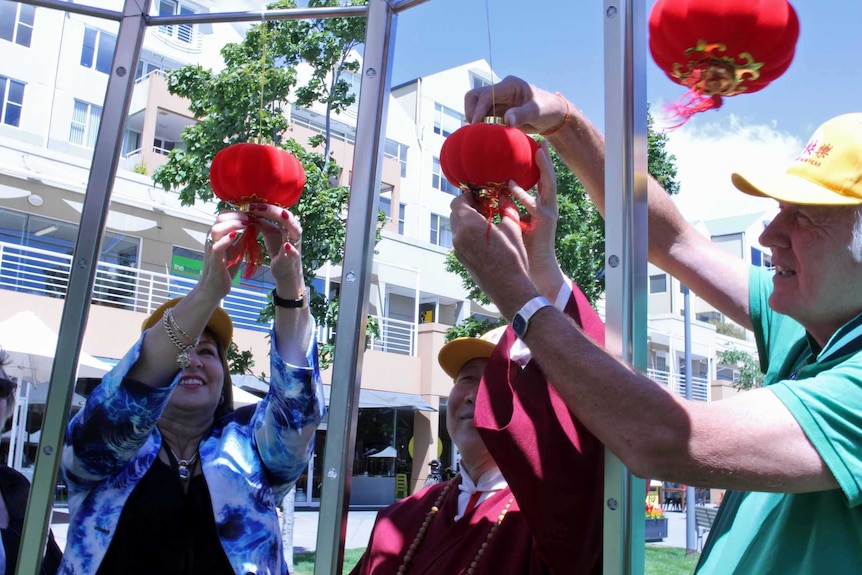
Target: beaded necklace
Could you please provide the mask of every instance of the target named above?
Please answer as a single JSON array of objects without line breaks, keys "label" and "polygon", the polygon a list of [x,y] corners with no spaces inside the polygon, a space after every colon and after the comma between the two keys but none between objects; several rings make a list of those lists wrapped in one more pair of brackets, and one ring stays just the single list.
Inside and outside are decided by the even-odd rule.
[{"label": "beaded necklace", "polygon": [[[421,544],[434,517],[437,513],[451,487],[457,482],[457,477],[448,482],[429,511],[407,551],[397,572],[398,575],[405,575],[416,552]],[[473,575],[478,564],[483,554],[504,518],[515,498],[511,497],[499,515],[495,523],[488,533],[483,543],[469,565],[466,575]]]}]

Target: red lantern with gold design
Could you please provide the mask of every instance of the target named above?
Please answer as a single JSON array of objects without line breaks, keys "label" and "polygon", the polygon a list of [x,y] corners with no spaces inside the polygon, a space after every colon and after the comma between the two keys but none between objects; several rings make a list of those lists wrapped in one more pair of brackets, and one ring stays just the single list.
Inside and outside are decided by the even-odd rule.
[{"label": "red lantern with gold design", "polygon": [[[252,143],[239,143],[228,146],[217,153],[210,166],[210,184],[216,196],[240,210],[247,210],[250,203],[266,203],[288,208],[298,201],[306,182],[304,168],[298,159],[287,151],[272,145]],[[257,229],[252,222],[243,233],[241,254],[231,265],[244,258],[246,263],[243,278],[250,279],[262,262],[261,250],[257,240]]]},{"label": "red lantern with gold design", "polygon": [[653,59],[671,80],[689,89],[681,101],[670,107],[683,124],[693,113],[721,107],[724,97],[759,91],[786,71],[792,61],[799,32],[799,23],[796,12],[786,0],[658,0],[652,8],[649,19],[649,46]]},{"label": "red lantern with gold design", "polygon": [[531,189],[539,180],[539,170],[534,158],[539,147],[534,139],[518,129],[495,123],[480,123],[463,126],[447,137],[441,149],[440,156],[441,169],[449,182],[465,191],[470,190],[482,204],[483,212],[490,220],[494,215],[503,213],[508,206],[515,206],[507,187],[511,179],[524,189]]}]

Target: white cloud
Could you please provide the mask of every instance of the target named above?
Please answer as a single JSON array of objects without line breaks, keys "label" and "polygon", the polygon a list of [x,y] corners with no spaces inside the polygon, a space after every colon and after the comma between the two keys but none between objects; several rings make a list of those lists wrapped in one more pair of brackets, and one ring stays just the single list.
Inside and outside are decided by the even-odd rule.
[{"label": "white cloud", "polygon": [[737,190],[731,182],[731,173],[736,172],[747,174],[783,172],[805,144],[796,137],[764,124],[743,124],[738,117],[732,115],[720,122],[704,122],[702,117],[696,116],[681,128],[668,132],[667,150],[676,156],[680,191],[674,201],[688,220],[707,220],[757,212],[774,210],[777,206],[774,200],[749,196]]}]

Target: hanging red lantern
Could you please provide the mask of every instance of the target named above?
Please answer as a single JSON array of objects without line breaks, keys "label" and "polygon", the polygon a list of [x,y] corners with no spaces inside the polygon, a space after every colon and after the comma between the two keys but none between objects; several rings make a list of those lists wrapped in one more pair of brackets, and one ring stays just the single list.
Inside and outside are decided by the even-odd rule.
[{"label": "hanging red lantern", "polygon": [[653,59],[671,80],[690,90],[676,105],[669,106],[682,125],[696,112],[720,108],[725,97],[759,91],[786,71],[792,61],[799,32],[798,16],[792,6],[785,0],[658,0],[652,8],[649,19],[649,46]]},{"label": "hanging red lantern", "polygon": [[479,123],[463,126],[447,137],[440,151],[440,163],[443,174],[449,182],[465,191],[470,191],[480,202],[483,214],[490,220],[496,215],[504,213],[507,207],[515,205],[508,188],[508,181],[513,180],[524,189],[531,189],[539,181],[539,170],[534,158],[539,147],[535,140],[519,129],[495,123]]},{"label": "hanging red lantern", "polygon": [[[298,201],[306,182],[304,168],[297,158],[285,150],[272,145],[252,143],[237,143],[220,150],[213,159],[210,169],[210,184],[216,196],[240,210],[246,211],[251,203],[266,203],[288,208]],[[247,264],[242,277],[249,280],[260,265],[263,259],[257,237],[257,227],[252,223],[247,228],[240,241],[242,245],[239,256],[228,264],[233,265],[243,258]]]}]

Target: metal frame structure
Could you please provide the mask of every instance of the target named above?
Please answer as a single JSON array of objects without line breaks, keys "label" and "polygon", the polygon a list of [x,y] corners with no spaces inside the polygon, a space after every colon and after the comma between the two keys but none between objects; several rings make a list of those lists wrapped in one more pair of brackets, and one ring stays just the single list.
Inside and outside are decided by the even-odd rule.
[{"label": "metal frame structure", "polygon": [[[150,16],[151,0],[126,0],[121,12],[53,0],[21,0],[32,5],[119,22],[119,29],[83,206],[67,294],[63,308],[42,433],[38,450],[17,568],[19,574],[38,574],[50,519],[59,460],[93,286],[99,250],[119,160],[117,155],[133,91],[134,72],[147,27],[180,24],[266,21],[292,19],[366,16],[367,24],[342,282],[329,411],[343,415],[330,418],[325,457],[315,575],[340,573],[343,558],[358,403],[368,302],[375,226],[397,14],[428,0],[369,0],[366,6],[307,8],[167,16]],[[646,362],[646,177],[645,17],[644,0],[604,0],[605,52],[607,236],[608,348],[642,370]],[[604,575],[643,573],[643,511],[639,504],[644,494],[643,480],[633,478],[614,456],[608,454],[605,466]]]}]

